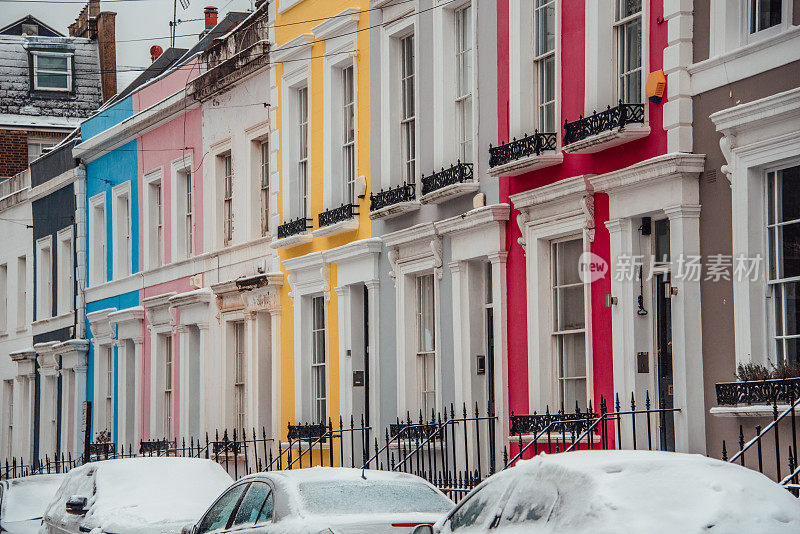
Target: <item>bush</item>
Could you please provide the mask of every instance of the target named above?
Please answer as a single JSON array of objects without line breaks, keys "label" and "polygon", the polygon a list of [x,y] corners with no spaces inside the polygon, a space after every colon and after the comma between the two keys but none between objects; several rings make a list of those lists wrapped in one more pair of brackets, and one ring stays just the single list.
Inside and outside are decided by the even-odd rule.
[{"label": "bush", "polygon": [[755,381],[773,379],[779,379],[796,378],[800,377],[800,364],[793,364],[781,363],[776,366],[773,365],[771,371],[762,365],[754,363],[740,364],[737,366],[736,377],[739,381]]}]

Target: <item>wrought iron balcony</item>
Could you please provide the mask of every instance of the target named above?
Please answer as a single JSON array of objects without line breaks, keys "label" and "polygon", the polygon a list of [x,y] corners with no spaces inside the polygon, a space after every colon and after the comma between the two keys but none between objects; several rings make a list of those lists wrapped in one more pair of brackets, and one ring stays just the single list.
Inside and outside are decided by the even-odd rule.
[{"label": "wrought iron balcony", "polygon": [[301,217],[290,221],[289,221],[279,226],[277,234],[279,239],[280,239],[304,233],[307,230],[311,228],[310,223],[312,219]]},{"label": "wrought iron balcony", "polygon": [[627,124],[634,123],[644,124],[644,104],[625,104],[620,101],[614,109],[609,106],[606,110],[599,113],[595,110],[592,115],[585,117],[581,116],[578,120],[571,122],[565,120],[563,141],[564,145],[583,140],[589,137],[619,128],[624,128]]},{"label": "wrought iron balcony", "polygon": [[382,189],[377,193],[370,194],[370,210],[375,211],[385,207],[404,202],[412,201],[416,200],[416,195],[415,184],[411,184],[404,182],[403,184],[385,191]]},{"label": "wrought iron balcony", "polygon": [[328,425],[324,423],[302,423],[294,425],[289,424],[287,437],[289,441],[316,441],[324,436],[329,429]]},{"label": "wrought iron balcony", "polygon": [[553,434],[562,433],[579,435],[589,428],[598,416],[597,414],[589,412],[583,412],[565,413],[561,411],[553,414],[547,412],[543,414],[523,415],[516,415],[512,414],[510,418],[510,434],[514,435],[529,434],[537,434],[543,431],[549,427]]},{"label": "wrought iron balcony", "polygon": [[732,406],[740,404],[757,404],[791,403],[800,397],[800,378],[786,378],[784,379],[773,379],[737,382],[721,383],[716,384],[716,390],[717,404],[723,406]]},{"label": "wrought iron balcony", "polygon": [[422,196],[432,192],[457,183],[464,183],[473,179],[473,163],[461,163],[460,160],[455,165],[451,165],[448,169],[442,168],[441,172],[436,172],[427,177],[422,176]]},{"label": "wrought iron balcony", "polygon": [[159,455],[160,453],[164,453],[172,449],[176,449],[177,445],[176,441],[172,441],[165,439],[159,440],[144,440],[140,442],[140,454],[145,455]]},{"label": "wrought iron balcony", "polygon": [[340,222],[351,220],[358,214],[358,206],[354,204],[343,204],[339,207],[326,210],[318,214],[319,228],[330,226]]},{"label": "wrought iron balcony", "polygon": [[526,134],[523,138],[519,139],[514,138],[512,141],[493,147],[490,144],[489,151],[490,155],[489,162],[489,167],[494,167],[512,162],[525,157],[536,156],[540,155],[545,151],[555,151],[557,142],[557,133],[541,133],[536,130],[533,135]]},{"label": "wrought iron balcony", "polygon": [[403,439],[416,439],[423,440],[428,438],[436,433],[438,428],[435,423],[426,423],[422,424],[408,423],[397,423],[389,425],[389,437],[392,438],[399,436]]}]

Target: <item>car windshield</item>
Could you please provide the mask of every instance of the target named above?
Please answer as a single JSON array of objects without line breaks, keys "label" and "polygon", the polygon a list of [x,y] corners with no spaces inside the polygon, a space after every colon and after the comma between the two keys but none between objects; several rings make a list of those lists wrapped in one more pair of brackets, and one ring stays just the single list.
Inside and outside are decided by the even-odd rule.
[{"label": "car windshield", "polygon": [[47,506],[53,498],[63,479],[62,477],[48,477],[34,477],[12,480],[2,495],[2,519],[3,523],[28,520],[41,518]]},{"label": "car windshield", "polygon": [[429,486],[420,482],[410,481],[370,481],[323,481],[299,483],[299,491],[303,508],[310,513],[316,515],[335,515],[415,512],[444,514],[452,508],[453,504],[450,500]]}]

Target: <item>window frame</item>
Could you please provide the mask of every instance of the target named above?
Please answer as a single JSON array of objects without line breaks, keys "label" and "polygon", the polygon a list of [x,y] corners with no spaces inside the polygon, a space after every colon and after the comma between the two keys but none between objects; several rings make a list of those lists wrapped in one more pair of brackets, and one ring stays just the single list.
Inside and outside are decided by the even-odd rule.
[{"label": "window frame", "polygon": [[259,150],[259,175],[260,181],[259,185],[260,213],[260,235],[263,237],[270,235],[270,226],[269,222],[270,214],[270,148],[269,139],[256,140]]},{"label": "window frame", "polygon": [[[417,71],[416,64],[416,35],[413,31],[398,38],[399,52],[400,113],[399,117],[401,157],[402,168],[401,177],[403,182],[411,184],[416,183],[417,167],[416,112],[416,75]],[[410,64],[411,68],[410,74],[406,69]],[[408,53],[413,54],[409,63]],[[409,107],[413,108],[413,112],[409,114]],[[410,93],[408,89],[409,81],[411,85]],[[409,94],[411,102],[410,107],[408,98]]]},{"label": "window frame", "polygon": [[17,258],[17,330],[24,329],[27,325],[27,284],[28,276],[27,269],[28,259],[27,255],[23,254]]},{"label": "window frame", "polygon": [[[51,318],[53,317],[53,277],[54,253],[52,243],[52,234],[36,240],[36,321]],[[43,264],[45,257],[45,252],[47,255],[47,269],[43,268]]]},{"label": "window frame", "polygon": [[[326,423],[328,416],[328,393],[327,374],[328,356],[327,343],[328,339],[326,330],[328,321],[326,301],[324,296],[311,296],[311,358],[309,362],[310,372],[311,415],[314,423]],[[320,391],[319,383],[324,385],[324,390]],[[321,316],[321,325],[316,321]],[[322,347],[321,355],[317,348]]]},{"label": "window frame", "polygon": [[[415,276],[415,317],[416,345],[415,349],[417,376],[417,401],[423,413],[429,413],[431,407],[435,410],[438,406],[437,375],[438,369],[437,354],[438,342],[436,331],[437,312],[436,307],[436,288],[435,275],[431,273],[420,273]],[[422,340],[422,329],[424,324],[430,322],[432,335],[432,345],[429,349]],[[430,295],[423,295],[423,280],[430,281]],[[430,305],[430,309],[423,311],[423,305]],[[431,376],[433,384],[428,384],[428,377]],[[433,366],[432,373],[429,373],[429,365]],[[430,313],[430,317],[426,319],[426,311]],[[430,404],[429,397],[433,396],[432,404]],[[428,296],[424,303],[423,296]]]},{"label": "window frame", "polygon": [[[474,8],[471,3],[456,8],[453,12],[455,33],[456,91],[455,105],[456,109],[456,128],[458,148],[458,160],[463,163],[471,163],[473,158],[474,140],[475,135],[474,126],[474,111],[473,98],[475,87],[474,79],[475,67],[475,38],[473,14]],[[470,66],[468,74],[464,72],[465,57]],[[464,79],[469,79],[469,88],[461,87]],[[465,15],[469,20],[469,24],[464,28]],[[469,43],[465,41],[464,35],[468,35]],[[470,118],[467,125],[467,114]]]},{"label": "window frame", "polygon": [[230,150],[226,152],[218,155],[221,167],[222,187],[222,228],[223,246],[228,246],[233,242],[234,234],[234,222],[233,191],[234,171],[232,153]]},{"label": "window frame", "polygon": [[246,427],[246,418],[247,414],[246,409],[247,404],[246,391],[246,369],[247,365],[246,342],[246,329],[244,320],[236,320],[231,322],[232,345],[233,351],[233,404],[235,412],[234,428],[239,427],[243,432]]},{"label": "window frame", "polygon": [[114,385],[115,380],[114,357],[114,349],[112,345],[103,345],[104,352],[103,357],[105,361],[103,370],[105,375],[104,402],[104,419],[106,429],[113,438],[114,414]]},{"label": "window frame", "polygon": [[108,241],[108,213],[106,207],[106,196],[105,192],[101,192],[89,199],[89,236],[91,240],[91,245],[88,250],[89,258],[89,280],[90,286],[102,285],[108,281],[108,269],[107,265],[108,253],[107,243]]},{"label": "window frame", "polygon": [[[558,14],[558,0],[536,0],[533,6],[533,57],[534,103],[535,107],[534,118],[535,129],[543,133],[558,133],[560,129],[557,118],[558,112],[558,84],[557,53],[559,32],[557,27],[559,19]],[[553,10],[553,47],[543,51],[539,50],[540,40],[539,30],[540,26],[539,22],[542,15],[551,5]],[[550,73],[546,72],[548,61],[552,61],[552,73],[553,99],[545,101],[544,97],[547,81],[546,76]],[[553,121],[552,128],[548,127],[543,114],[548,106],[552,106]]]},{"label": "window frame", "polygon": [[57,293],[57,315],[63,315],[74,311],[75,287],[75,248],[73,227],[71,226],[57,232],[57,239],[58,247],[56,259],[58,263],[57,274],[58,272]]},{"label": "window frame", "polygon": [[343,204],[356,204],[356,177],[357,173],[356,150],[356,86],[355,65],[351,63],[339,69],[339,75],[341,87],[341,110],[342,114],[341,123],[341,137],[343,192]]},{"label": "window frame", "polygon": [[8,329],[8,286],[9,288],[8,277],[9,272],[7,263],[3,263],[0,267],[0,333],[5,333]]},{"label": "window frame", "polygon": [[[113,272],[113,279],[116,280],[127,277],[133,274],[133,223],[133,212],[131,183],[127,181],[112,188],[112,224],[113,232],[112,236]],[[124,214],[120,213],[120,206],[123,202],[126,209]]]},{"label": "window frame", "polygon": [[[53,51],[34,50],[30,51],[32,67],[31,76],[33,84],[33,91],[60,92],[72,92],[74,89],[74,53],[62,51],[57,52]],[[67,66],[65,71],[46,69],[40,69],[38,65],[40,57],[52,57],[67,58],[66,62]],[[66,87],[43,87],[39,85],[38,74],[66,76]]]},{"label": "window frame", "polygon": [[301,218],[310,218],[309,193],[309,87],[305,85],[295,89],[296,109],[296,139],[297,143],[296,164],[295,170],[296,174],[296,181],[298,188],[298,213]]},{"label": "window frame", "polygon": [[163,361],[164,367],[164,389],[163,393],[164,397],[163,404],[164,413],[163,420],[164,426],[163,430],[165,439],[172,439],[174,434],[173,417],[174,368],[174,362],[173,339],[172,333],[164,335],[164,357]]},{"label": "window frame", "polygon": [[753,31],[752,30],[753,23],[752,19],[755,14],[753,10],[754,2],[759,5],[765,0],[744,0],[742,5],[741,22],[741,31],[743,38],[744,44],[746,44],[754,42],[777,35],[787,30],[791,26],[792,14],[792,1],[781,0],[781,7],[780,12],[781,20],[777,24]]},{"label": "window frame", "polygon": [[[646,0],[640,0],[640,9],[636,12],[621,17],[621,3],[627,0],[615,0],[613,24],[614,68],[615,81],[614,86],[615,102],[621,101],[625,104],[640,104],[644,102],[644,88],[645,56],[644,52],[645,42],[645,10],[647,6]],[[626,29],[638,21],[639,27],[639,63],[637,67],[631,69],[627,64],[628,50],[630,43],[627,39]],[[630,91],[629,80],[638,72],[639,81],[638,102],[629,101],[623,96]]]}]

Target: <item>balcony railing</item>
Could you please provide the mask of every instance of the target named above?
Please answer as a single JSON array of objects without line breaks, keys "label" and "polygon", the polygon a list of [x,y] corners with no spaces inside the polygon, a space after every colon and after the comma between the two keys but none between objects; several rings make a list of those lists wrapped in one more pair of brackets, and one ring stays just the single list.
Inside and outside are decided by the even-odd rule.
[{"label": "balcony railing", "polygon": [[531,434],[537,434],[548,428],[554,433],[580,434],[591,427],[598,415],[590,412],[582,412],[577,410],[573,413],[567,413],[560,411],[553,414],[547,412],[544,414],[522,415],[516,415],[512,414],[510,418],[510,434],[514,435]]},{"label": "balcony railing", "polygon": [[458,163],[446,169],[444,168],[439,172],[434,173],[427,177],[422,176],[422,196],[432,192],[457,183],[464,183],[473,179],[473,163],[461,163],[459,159]]},{"label": "balcony railing", "polygon": [[599,113],[595,111],[592,115],[585,117],[581,116],[578,120],[571,122],[565,120],[563,141],[564,145],[580,141],[592,136],[618,128],[623,128],[630,123],[637,123],[644,124],[644,104],[625,104],[620,101],[614,109],[609,106],[606,110]]},{"label": "balcony railing", "polygon": [[747,405],[756,404],[791,403],[795,400],[800,398],[800,378],[786,378],[723,383],[716,383],[717,404],[721,406]]},{"label": "balcony railing", "polygon": [[161,455],[167,453],[168,451],[177,449],[177,444],[176,440],[160,439],[154,440],[144,440],[140,442],[140,449],[139,453],[142,455]]},{"label": "balcony railing", "polygon": [[493,147],[490,144],[489,151],[490,155],[489,162],[489,167],[494,167],[512,162],[525,157],[536,156],[540,155],[545,151],[555,151],[557,142],[557,133],[542,133],[535,131],[533,135],[526,134],[523,138],[519,139],[514,138],[512,141]]},{"label": "balcony railing", "polygon": [[416,195],[415,184],[411,184],[404,182],[403,184],[385,191],[382,189],[377,193],[370,194],[370,211],[376,211],[385,207],[403,202],[407,202],[416,200]]},{"label": "balcony railing", "polygon": [[329,429],[328,425],[324,423],[304,423],[295,425],[289,424],[288,427],[287,440],[292,441],[298,440],[301,441],[315,441],[323,437]]},{"label": "balcony railing", "polygon": [[100,458],[109,457],[113,457],[116,452],[116,444],[112,442],[93,442],[88,444],[88,452],[90,457]]},{"label": "balcony railing", "polygon": [[358,206],[354,204],[343,204],[339,207],[326,210],[318,214],[319,228],[330,226],[340,222],[351,220],[358,214]]},{"label": "balcony railing", "polygon": [[301,217],[290,221],[289,221],[279,226],[277,234],[279,239],[285,238],[303,233],[307,230],[311,228],[310,223],[312,219]]}]

